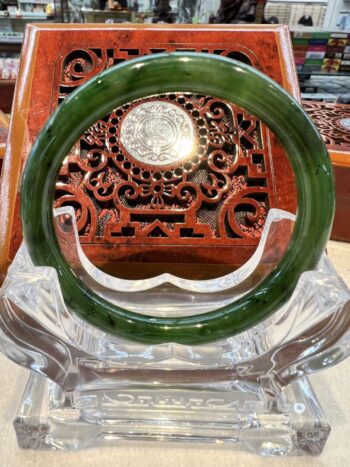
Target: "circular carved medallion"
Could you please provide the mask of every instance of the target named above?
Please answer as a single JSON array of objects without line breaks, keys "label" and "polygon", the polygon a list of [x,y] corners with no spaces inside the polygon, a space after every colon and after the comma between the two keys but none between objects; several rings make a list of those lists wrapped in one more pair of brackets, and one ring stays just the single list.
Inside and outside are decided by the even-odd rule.
[{"label": "circular carved medallion", "polygon": [[344,128],[349,131],[350,131],[350,118],[341,118],[343,119],[339,120],[339,124]]},{"label": "circular carved medallion", "polygon": [[195,148],[195,129],[192,121],[189,115],[177,105],[167,102],[159,100],[144,102],[133,108],[129,111],[122,122],[120,136],[122,144],[129,154],[139,162],[156,166],[161,166],[173,164],[189,157]]}]

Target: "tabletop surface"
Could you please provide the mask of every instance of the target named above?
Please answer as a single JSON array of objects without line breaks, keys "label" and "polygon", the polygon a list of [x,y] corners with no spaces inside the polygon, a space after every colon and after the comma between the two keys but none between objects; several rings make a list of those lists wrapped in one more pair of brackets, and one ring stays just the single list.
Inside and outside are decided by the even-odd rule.
[{"label": "tabletop surface", "polygon": [[[0,432],[1,445],[0,450],[0,467],[29,466],[92,466],[99,465],[105,467],[142,466],[163,467],[198,467],[215,466],[226,467],[236,465],[240,467],[249,466],[257,467],[266,465],[267,459],[256,456],[237,447],[193,444],[168,444],[148,442],[121,442],[113,447],[95,448],[74,452],[42,451],[27,451],[18,449],[12,423],[12,419],[29,372],[0,355]],[[325,412],[332,429],[323,453],[319,457],[269,458],[269,467],[298,466],[343,466],[350,465],[350,446],[348,434],[350,418],[348,408],[350,404],[350,385],[348,377],[350,370],[350,358],[337,366],[310,378],[311,382]],[[350,287],[350,244],[329,241],[328,250],[331,259],[340,274]]]}]

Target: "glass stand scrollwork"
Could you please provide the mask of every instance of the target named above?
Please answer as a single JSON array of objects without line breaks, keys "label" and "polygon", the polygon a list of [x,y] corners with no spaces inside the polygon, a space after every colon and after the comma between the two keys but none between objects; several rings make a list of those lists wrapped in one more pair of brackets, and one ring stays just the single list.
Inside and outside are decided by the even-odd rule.
[{"label": "glass stand scrollwork", "polygon": [[[15,362],[32,370],[14,420],[19,447],[41,449],[76,449],[94,445],[109,444],[121,439],[198,441],[236,444],[263,455],[287,455],[320,454],[331,429],[308,380],[308,375],[333,365],[348,356],[350,348],[350,296],[349,291],[324,254],[315,270],[303,273],[292,296],[285,305],[267,319],[241,334],[219,341],[200,345],[160,344],[142,344],[111,336],[82,320],[67,308],[64,302],[55,270],[49,267],[34,267],[24,243],[10,268],[0,292],[0,345],[2,352]],[[77,275],[97,293],[112,302],[138,313],[146,313],[151,308],[155,316],[182,316],[203,313],[231,302],[250,290],[268,274],[286,250],[294,219],[291,214],[275,209],[270,210],[259,246],[252,258],[242,267],[226,276],[205,281],[190,281],[167,274],[145,280],[131,281],[110,277],[90,263],[80,247],[73,208],[60,208],[55,211],[55,226],[61,249]]]}]

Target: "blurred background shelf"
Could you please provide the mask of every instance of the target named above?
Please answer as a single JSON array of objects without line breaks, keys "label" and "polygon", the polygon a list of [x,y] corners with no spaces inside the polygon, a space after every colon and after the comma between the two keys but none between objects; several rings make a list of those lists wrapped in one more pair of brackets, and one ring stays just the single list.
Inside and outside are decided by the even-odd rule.
[{"label": "blurred background shelf", "polygon": [[[303,100],[323,100],[327,102],[350,102],[349,86],[346,82],[350,80],[350,0],[257,0],[255,18],[250,18],[249,22],[268,22],[288,25],[291,31],[296,67],[298,74]],[[19,59],[25,28],[28,23],[61,22],[111,23],[132,22],[184,22],[203,23],[214,22],[221,18],[222,22],[226,22],[225,16],[220,16],[220,4],[224,5],[223,0],[119,0],[119,3],[114,0],[38,0],[0,0],[0,56],[0,75],[5,77],[0,84],[0,108],[9,112],[14,84],[13,80],[6,80],[6,68],[1,63],[2,58]]]}]

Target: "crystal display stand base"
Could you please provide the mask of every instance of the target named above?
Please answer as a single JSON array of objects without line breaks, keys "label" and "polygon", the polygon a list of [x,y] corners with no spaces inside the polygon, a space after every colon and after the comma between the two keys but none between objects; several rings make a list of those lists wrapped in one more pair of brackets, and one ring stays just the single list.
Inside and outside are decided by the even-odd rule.
[{"label": "crystal display stand base", "polygon": [[[34,267],[24,243],[12,263],[0,292],[0,351],[13,361],[32,371],[14,420],[19,446],[23,448],[69,450],[114,443],[118,440],[149,440],[226,443],[243,447],[261,455],[317,455],[323,450],[330,428],[306,377],[311,374],[327,369],[347,358],[350,352],[350,291],[335,271],[325,253],[315,269],[302,274],[293,295],[282,307],[263,321],[241,333],[224,339],[199,345],[185,345],[173,342],[158,344],[143,344],[107,334],[82,320],[65,305],[56,271],[51,267]],[[291,214],[276,210],[270,210],[261,240],[253,257],[239,269],[219,278],[205,281],[192,281],[166,274],[145,280],[131,281],[108,276],[88,261],[79,245],[74,212],[66,207],[55,211],[58,239],[75,272],[101,296],[130,310],[145,314],[151,309],[154,316],[187,316],[205,312],[232,302],[247,292],[268,273],[285,251],[294,219]]]},{"label": "crystal display stand base", "polygon": [[99,390],[87,386],[76,389],[69,398],[57,385],[38,375],[31,373],[14,420],[18,443],[21,448],[71,450],[94,446],[110,445],[122,440],[200,442],[235,445],[262,455],[316,455],[321,453],[331,429],[306,376],[296,379],[279,394],[267,393],[247,384],[210,381],[196,385],[174,384],[148,384],[115,383]]}]

